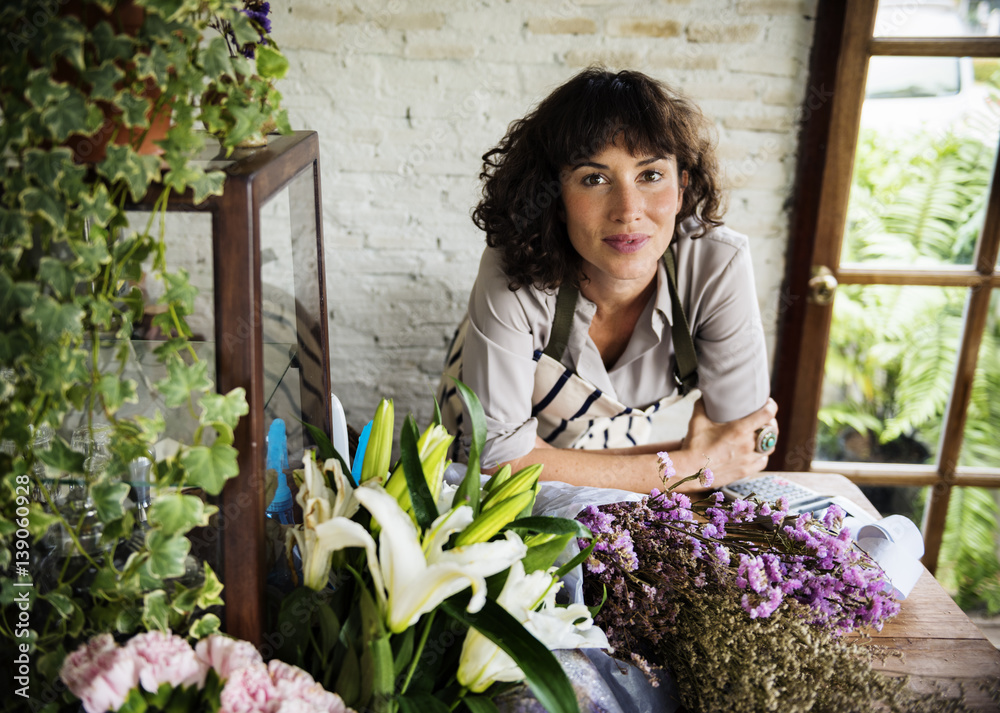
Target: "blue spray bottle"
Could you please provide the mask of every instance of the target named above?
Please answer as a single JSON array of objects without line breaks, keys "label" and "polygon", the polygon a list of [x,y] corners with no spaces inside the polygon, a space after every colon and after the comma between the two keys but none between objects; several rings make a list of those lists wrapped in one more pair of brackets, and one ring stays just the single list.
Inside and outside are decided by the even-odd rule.
[{"label": "blue spray bottle", "polygon": [[288,459],[285,421],[276,418],[272,421],[267,438],[266,468],[277,472],[278,485],[273,499],[266,509],[266,515],[283,524],[289,525],[294,524],[293,513],[293,503],[291,491],[288,486],[285,471],[288,467]]}]

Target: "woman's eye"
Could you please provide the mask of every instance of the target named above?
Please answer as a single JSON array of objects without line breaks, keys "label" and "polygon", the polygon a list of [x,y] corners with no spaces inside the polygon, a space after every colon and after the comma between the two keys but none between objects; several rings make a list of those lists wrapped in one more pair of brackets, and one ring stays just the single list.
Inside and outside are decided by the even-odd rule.
[{"label": "woman's eye", "polygon": [[583,184],[589,186],[595,186],[604,183],[604,178],[599,174],[591,174],[583,177]]},{"label": "woman's eye", "polygon": [[661,180],[663,175],[660,171],[652,170],[644,172],[643,177],[648,182],[655,182]]}]

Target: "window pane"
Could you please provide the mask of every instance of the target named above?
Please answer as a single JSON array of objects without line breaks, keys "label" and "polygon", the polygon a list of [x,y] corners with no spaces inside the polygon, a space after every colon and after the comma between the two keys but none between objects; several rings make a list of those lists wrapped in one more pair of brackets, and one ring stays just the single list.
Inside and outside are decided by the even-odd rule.
[{"label": "window pane", "polygon": [[1000,441],[997,436],[1000,431],[1000,401],[997,397],[1000,392],[1000,292],[994,291],[990,303],[990,311],[979,352],[967,416],[962,449],[959,461],[961,465],[1000,468]]},{"label": "window pane", "polygon": [[825,370],[816,455],[818,460],[882,463],[928,464],[935,461],[943,417],[952,388],[967,291],[963,288],[868,285],[843,285],[837,291]]},{"label": "window pane", "polygon": [[[971,264],[984,222],[1000,129],[1000,62],[991,59],[974,67],[971,58],[943,57],[872,57],[858,140],[841,262],[900,267],[926,268]],[[975,81],[975,73],[988,77],[989,81]]]},{"label": "window pane", "polygon": [[993,2],[946,2],[929,4],[907,0],[879,0],[874,31],[875,37],[962,37],[1000,34],[1000,11]]},{"label": "window pane", "polygon": [[994,489],[957,487],[952,490],[949,500],[947,518],[936,577],[963,610],[973,614],[994,616],[1000,612],[1000,562],[998,558],[998,499],[1000,492]]}]

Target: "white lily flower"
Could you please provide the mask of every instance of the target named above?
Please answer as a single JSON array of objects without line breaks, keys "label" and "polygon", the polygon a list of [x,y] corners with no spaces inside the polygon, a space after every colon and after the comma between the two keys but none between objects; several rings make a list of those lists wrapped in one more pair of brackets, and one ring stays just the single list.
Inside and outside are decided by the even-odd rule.
[{"label": "white lily flower", "polygon": [[[323,468],[331,474],[337,490],[335,494],[328,486],[311,453],[307,453],[304,459],[304,480],[296,498],[303,512],[303,524],[289,529],[286,538],[286,548],[290,550],[293,544],[298,545],[302,561],[304,585],[318,592],[325,587],[329,579],[332,557],[336,551],[350,547],[362,547],[366,549],[370,561],[376,558],[375,542],[366,528],[350,519],[359,510],[359,504],[354,495],[354,491],[336,459],[327,460]],[[373,576],[378,584],[379,572],[373,570]]]},{"label": "white lily flower", "polygon": [[467,610],[475,613],[485,604],[486,590],[485,577],[504,570],[525,556],[526,548],[519,536],[509,531],[505,540],[478,544],[450,550],[442,550],[451,534],[467,526],[472,519],[471,509],[465,506],[454,509],[436,519],[422,541],[410,517],[400,506],[394,497],[378,486],[355,491],[355,496],[381,526],[378,561],[370,557],[369,562],[374,575],[376,566],[380,567],[385,589],[387,625],[393,633],[400,633],[410,627],[424,614],[431,611],[447,598],[471,586],[473,595]]},{"label": "white lily flower", "polygon": [[[611,648],[602,629],[594,625],[588,609],[584,604],[574,604],[567,607],[556,607],[555,596],[562,584],[549,572],[538,570],[526,575],[522,563],[518,561],[512,566],[504,587],[497,600],[510,614],[524,625],[525,629],[549,649],[590,648]],[[485,636],[474,629],[470,629],[463,645],[457,677],[459,683],[474,692],[480,693],[496,681],[513,682],[524,680],[524,673],[510,656]]]}]

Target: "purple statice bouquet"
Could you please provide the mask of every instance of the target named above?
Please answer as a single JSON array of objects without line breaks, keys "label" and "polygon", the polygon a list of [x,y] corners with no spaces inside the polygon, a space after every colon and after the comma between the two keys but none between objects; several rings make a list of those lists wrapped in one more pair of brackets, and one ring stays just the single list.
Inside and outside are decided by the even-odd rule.
[{"label": "purple statice bouquet", "polygon": [[[641,500],[587,508],[577,517],[594,535],[592,552],[584,563],[583,592],[587,605],[603,604],[594,621],[604,629],[617,655],[650,672],[666,669],[675,679],[681,703],[690,711],[802,711],[855,710],[859,701],[883,701],[887,710],[923,710],[924,699],[905,688],[905,682],[876,672],[871,665],[875,649],[860,638],[842,634],[880,627],[899,610],[883,572],[839,526],[843,513],[832,507],[821,520],[806,514],[789,518],[786,502],[768,503],[750,499],[725,502],[720,492],[696,501],[674,489],[683,482],[697,478],[705,488],[712,483],[711,471],[705,469]],[[673,473],[668,455],[660,454],[665,483]]]},{"label": "purple statice bouquet", "polygon": [[152,631],[138,634],[120,646],[109,633],[95,636],[66,657],[59,676],[86,713],[101,713],[105,711],[218,711],[222,713],[353,713],[339,696],[326,690],[305,671],[277,660],[265,664],[259,652],[248,642],[214,634],[203,639],[193,647],[183,638],[167,632]]}]

